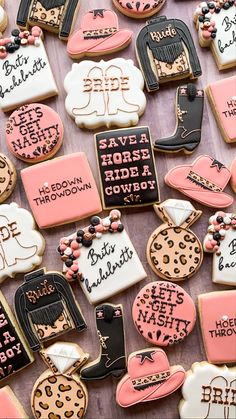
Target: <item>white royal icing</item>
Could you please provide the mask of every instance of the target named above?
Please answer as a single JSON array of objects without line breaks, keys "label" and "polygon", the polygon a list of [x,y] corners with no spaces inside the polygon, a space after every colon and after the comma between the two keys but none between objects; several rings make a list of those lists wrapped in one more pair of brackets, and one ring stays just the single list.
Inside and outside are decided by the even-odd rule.
[{"label": "white royal icing", "polygon": [[139,117],[143,114],[146,104],[146,99],[143,92],[144,84],[144,80],[141,71],[135,67],[132,60],[126,60],[122,58],[117,58],[109,61],[101,61],[98,63],[91,61],[83,61],[78,64],[74,63],[71,71],[67,74],[64,82],[64,86],[67,93],[65,104],[67,112],[74,118],[76,123],[79,127],[94,128],[105,125],[109,128],[111,126],[127,127],[138,123]]},{"label": "white royal icing", "polygon": [[30,212],[20,207],[15,203],[0,205],[0,283],[7,277],[13,278],[16,273],[24,272],[28,272],[36,266],[41,264],[45,243],[43,237],[39,232],[35,230],[35,225],[34,220]]}]

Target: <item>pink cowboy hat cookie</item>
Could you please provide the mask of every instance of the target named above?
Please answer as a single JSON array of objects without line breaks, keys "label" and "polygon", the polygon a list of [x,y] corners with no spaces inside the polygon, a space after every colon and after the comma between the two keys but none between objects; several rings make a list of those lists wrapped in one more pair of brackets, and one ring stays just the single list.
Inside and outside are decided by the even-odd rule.
[{"label": "pink cowboy hat cookie", "polygon": [[133,32],[127,29],[120,30],[116,13],[110,10],[102,9],[98,9],[87,12],[82,19],[80,28],[71,35],[68,41],[67,47],[67,51],[71,58],[78,59],[87,56],[94,56],[102,54],[110,54],[125,48],[131,41]]},{"label": "pink cowboy hat cookie", "polygon": [[177,390],[183,383],[185,379],[185,371],[181,365],[170,366],[165,352],[159,348],[147,348],[147,349],[131,353],[128,359],[128,373],[122,378],[117,387],[116,394],[116,402],[122,407],[126,408],[141,402],[146,402],[165,397]]},{"label": "pink cowboy hat cookie", "polygon": [[233,202],[233,198],[229,195],[223,192],[230,179],[231,175],[229,169],[212,157],[205,155],[201,155],[191,164],[178,166],[170,170],[165,177],[165,183],[169,186],[179,190],[179,191],[197,201],[209,207],[222,208],[230,206]]}]

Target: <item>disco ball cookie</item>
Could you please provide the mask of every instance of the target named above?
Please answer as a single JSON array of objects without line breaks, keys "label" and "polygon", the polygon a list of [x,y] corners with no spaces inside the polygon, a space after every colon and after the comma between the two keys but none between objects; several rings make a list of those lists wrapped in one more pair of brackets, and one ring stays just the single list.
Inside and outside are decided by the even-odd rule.
[{"label": "disco ball cookie", "polygon": [[113,0],[113,3],[118,10],[125,15],[129,17],[139,19],[146,18],[153,15],[159,11],[161,9],[165,2],[165,0],[143,0],[139,1],[135,0]]},{"label": "disco ball cookie", "polygon": [[1,153],[0,154],[0,203],[4,202],[12,193],[14,189],[16,183],[17,177],[17,175],[15,167],[8,157]]},{"label": "disco ball cookie", "polygon": [[11,151],[14,156],[28,163],[36,163],[51,158],[58,151],[62,144],[64,128],[60,116],[51,108],[42,104],[35,103],[35,104],[24,105],[13,112],[10,116],[6,124],[6,141],[10,151]]},{"label": "disco ball cookie", "polygon": [[176,284],[168,282],[158,281],[147,284],[143,287],[135,298],[132,309],[132,315],[134,323],[138,331],[146,340],[152,344],[160,346],[167,346],[172,344],[181,342],[192,330],[195,324],[196,318],[196,311],[194,303],[192,299],[185,291],[185,290]]}]

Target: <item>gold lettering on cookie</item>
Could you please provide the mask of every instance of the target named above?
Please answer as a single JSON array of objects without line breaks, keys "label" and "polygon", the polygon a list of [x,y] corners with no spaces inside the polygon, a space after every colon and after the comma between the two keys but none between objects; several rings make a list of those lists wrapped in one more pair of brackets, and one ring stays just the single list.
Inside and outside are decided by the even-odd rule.
[{"label": "gold lettering on cookie", "polygon": [[166,27],[166,28],[161,31],[150,32],[150,35],[153,41],[155,41],[159,43],[163,38],[171,37],[171,38],[175,37],[176,33],[176,31],[174,27],[170,24]]},{"label": "gold lettering on cookie", "polygon": [[40,285],[43,287],[41,288],[37,287],[37,290],[31,290],[27,292],[26,291],[26,296],[30,302],[34,304],[42,297],[54,293],[55,289],[55,288],[52,284],[48,284],[48,281],[45,279]]},{"label": "gold lettering on cookie", "polygon": [[109,77],[105,76],[101,78],[87,78],[83,79],[84,85],[83,93],[84,92],[95,92],[114,91],[119,91],[130,90],[129,81],[129,77],[127,76],[113,77]]},{"label": "gold lettering on cookie", "polygon": [[18,229],[17,222],[15,221],[2,226],[0,226],[0,241],[4,242],[11,238],[13,238],[21,234],[20,230],[19,232]]}]

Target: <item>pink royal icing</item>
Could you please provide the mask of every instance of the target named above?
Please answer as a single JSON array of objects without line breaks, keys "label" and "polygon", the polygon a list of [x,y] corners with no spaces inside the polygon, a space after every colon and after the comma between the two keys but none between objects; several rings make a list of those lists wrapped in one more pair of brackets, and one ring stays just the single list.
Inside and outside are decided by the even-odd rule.
[{"label": "pink royal icing", "polygon": [[164,3],[166,1],[164,0],[144,0],[140,1],[134,0],[126,1],[128,0],[113,0],[114,4],[120,9],[124,9],[124,13],[126,12],[135,17],[143,17],[151,15],[156,13]]},{"label": "pink royal icing", "polygon": [[0,419],[27,419],[27,417],[24,411],[23,412],[23,407],[21,410],[20,408],[16,406],[16,402],[19,403],[14,394],[11,390],[10,387],[7,386],[0,389]]},{"label": "pink royal icing", "polygon": [[234,192],[236,193],[236,157],[235,157],[231,165],[231,169],[230,167],[231,173],[231,186]]}]

